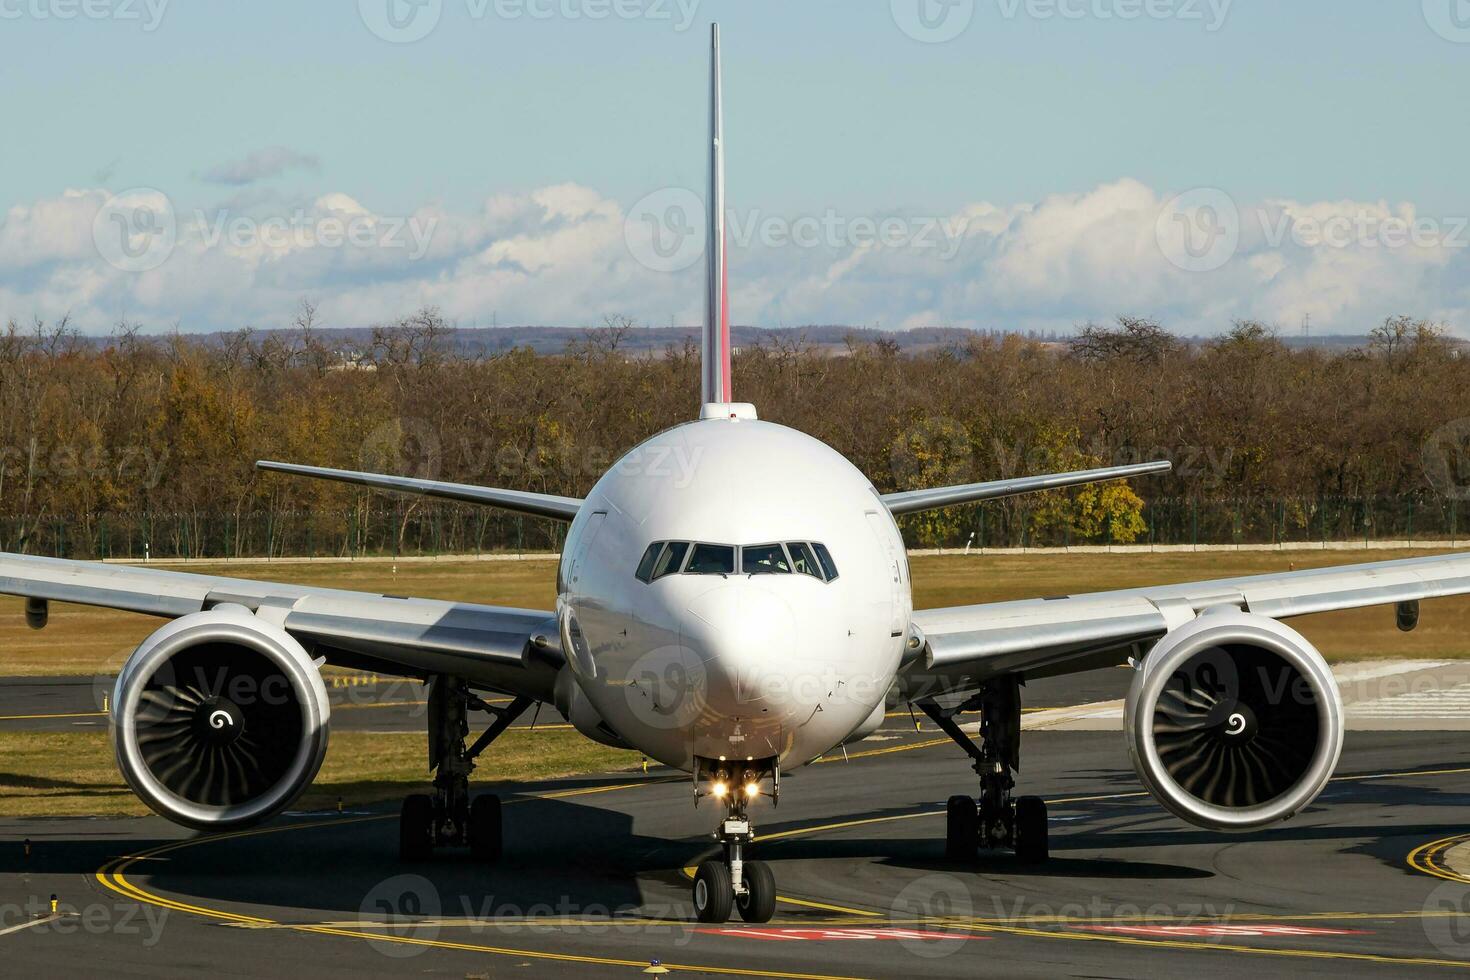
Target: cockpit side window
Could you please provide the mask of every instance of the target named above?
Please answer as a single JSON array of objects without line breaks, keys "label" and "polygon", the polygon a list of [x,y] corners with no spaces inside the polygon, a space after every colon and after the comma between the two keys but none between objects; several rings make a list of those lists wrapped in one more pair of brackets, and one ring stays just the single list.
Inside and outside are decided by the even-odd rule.
[{"label": "cockpit side window", "polygon": [[823,543],[812,543],[816,552],[827,581],[834,581],[838,576],[838,572],[830,552]]},{"label": "cockpit side window", "polygon": [[735,550],[733,546],[700,543],[695,545],[685,573],[690,574],[732,574],[735,569]]},{"label": "cockpit side window", "polygon": [[636,575],[639,580],[647,583],[652,581],[654,565],[664,546],[664,542],[654,542],[648,547],[638,565]]},{"label": "cockpit side window", "polygon": [[821,579],[825,578],[819,566],[815,555],[810,545],[805,542],[787,542],[786,547],[791,558],[794,572],[805,574]]},{"label": "cockpit side window", "polygon": [[791,573],[790,559],[780,543],[745,546],[741,548],[741,563],[742,573],[751,574]]},{"label": "cockpit side window", "polygon": [[656,579],[679,572],[690,546],[688,542],[669,542],[664,547],[657,559],[653,569],[652,578]]}]

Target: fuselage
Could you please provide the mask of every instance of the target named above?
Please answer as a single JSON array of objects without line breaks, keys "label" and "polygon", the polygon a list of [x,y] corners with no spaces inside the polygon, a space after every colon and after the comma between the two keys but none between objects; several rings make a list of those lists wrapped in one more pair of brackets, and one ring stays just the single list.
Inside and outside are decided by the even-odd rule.
[{"label": "fuselage", "polygon": [[837,452],[812,437],[739,411],[670,428],[630,451],[593,488],[569,530],[558,575],[558,617],[573,690],[558,693],[575,726],[592,735],[620,741],[667,765],[689,770],[697,759],[777,759],[787,768],[809,762],[880,716],[900,662],[912,608],[906,559],[899,530],[869,480]]}]

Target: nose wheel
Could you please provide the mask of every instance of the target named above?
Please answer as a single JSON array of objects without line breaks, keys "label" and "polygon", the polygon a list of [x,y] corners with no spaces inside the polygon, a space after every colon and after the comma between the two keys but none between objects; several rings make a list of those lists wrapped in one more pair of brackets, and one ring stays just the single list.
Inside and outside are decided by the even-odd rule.
[{"label": "nose wheel", "polygon": [[[978,798],[960,795],[948,798],[945,850],[948,860],[958,863],[973,861],[978,849],[1011,849],[1021,863],[1036,864],[1049,859],[1048,819],[1046,802],[1037,796],[1012,797],[1015,770],[1019,769],[1020,714],[1019,679],[1011,677],[985,684],[977,694],[954,708],[942,708],[930,698],[915,703],[971,757],[981,785]],[[981,715],[978,746],[955,721],[955,715],[978,709]]]},{"label": "nose wheel", "polygon": [[768,865],[763,861],[753,860],[744,863],[745,893],[735,898],[735,906],[742,920],[749,923],[768,923],[774,915],[776,900],[774,876]]},{"label": "nose wheel", "polygon": [[733,845],[734,856],[706,860],[698,866],[693,884],[692,895],[697,920],[703,923],[721,923],[729,921],[733,913],[737,913],[742,921],[754,924],[769,922],[774,915],[776,900],[774,874],[767,863],[757,860],[743,860],[740,856],[740,845]]},{"label": "nose wheel", "polygon": [[708,860],[699,864],[693,886],[693,899],[697,920],[707,923],[726,922],[730,917],[734,901],[733,886],[729,869],[723,860]]}]

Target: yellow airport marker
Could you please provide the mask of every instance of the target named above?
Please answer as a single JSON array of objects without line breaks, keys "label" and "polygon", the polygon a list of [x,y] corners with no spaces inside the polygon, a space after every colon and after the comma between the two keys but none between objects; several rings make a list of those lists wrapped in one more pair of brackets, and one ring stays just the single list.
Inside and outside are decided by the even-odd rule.
[{"label": "yellow airport marker", "polygon": [[58,899],[56,894],[52,894],[50,898],[50,910],[52,915],[54,916],[58,914]]},{"label": "yellow airport marker", "polygon": [[667,968],[663,967],[659,959],[652,959],[648,968],[642,971],[642,973],[652,975],[659,975],[666,974],[670,972]]}]

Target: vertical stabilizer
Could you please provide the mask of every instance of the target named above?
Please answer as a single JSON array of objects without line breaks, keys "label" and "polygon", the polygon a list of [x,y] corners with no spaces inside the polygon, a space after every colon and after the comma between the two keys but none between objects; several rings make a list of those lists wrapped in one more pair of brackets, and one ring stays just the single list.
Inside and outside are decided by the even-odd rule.
[{"label": "vertical stabilizer", "polygon": [[702,355],[702,399],[704,403],[730,403],[733,399],[731,380],[731,346],[728,299],[724,189],[724,159],[720,36],[718,24],[712,26],[711,44],[710,141],[707,206],[706,281],[706,303]]}]

